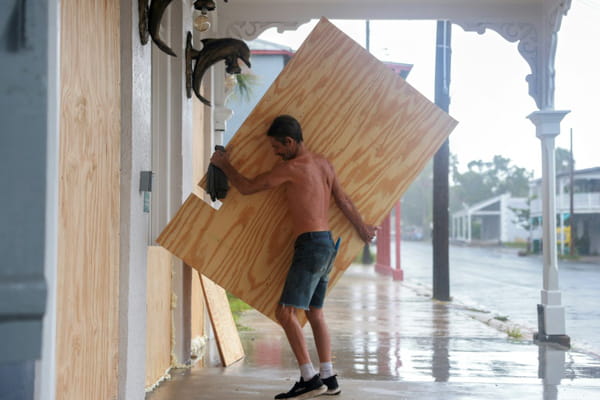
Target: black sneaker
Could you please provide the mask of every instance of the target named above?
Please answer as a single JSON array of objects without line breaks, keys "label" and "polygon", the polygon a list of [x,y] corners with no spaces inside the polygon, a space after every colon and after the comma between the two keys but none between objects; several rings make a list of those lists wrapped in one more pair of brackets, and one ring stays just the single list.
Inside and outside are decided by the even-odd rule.
[{"label": "black sneaker", "polygon": [[323,384],[317,373],[312,379],[308,381],[304,381],[302,377],[301,377],[299,382],[296,382],[292,389],[286,393],[281,393],[275,396],[275,399],[296,399],[301,400],[313,398],[319,396],[327,391],[327,386]]},{"label": "black sneaker", "polygon": [[337,395],[341,393],[341,390],[337,382],[336,375],[334,375],[328,378],[322,379],[322,381],[327,387],[327,391],[322,394],[325,395]]}]

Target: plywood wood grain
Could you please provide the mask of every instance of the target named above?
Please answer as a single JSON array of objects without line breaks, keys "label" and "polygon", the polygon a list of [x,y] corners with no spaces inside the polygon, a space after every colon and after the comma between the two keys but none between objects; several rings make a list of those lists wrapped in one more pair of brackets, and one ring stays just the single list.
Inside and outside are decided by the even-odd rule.
[{"label": "plywood wood grain", "polygon": [[[270,169],[280,160],[273,154],[265,134],[273,118],[281,114],[292,114],[302,123],[306,147],[327,157],[334,165],[341,183],[367,222],[379,224],[454,128],[456,122],[324,18],[316,27],[237,132],[228,146],[232,163],[245,175],[251,177]],[[191,194],[177,214],[157,239],[160,244],[224,288],[274,320],[275,311],[292,255],[293,236],[284,196],[283,187],[245,197],[232,189],[218,212]],[[342,236],[343,240],[330,281],[331,288],[364,245],[350,223],[332,201],[330,209],[330,226],[335,237]]]},{"label": "plywood wood grain", "polygon": [[227,295],[225,290],[203,275],[199,274],[204,292],[205,300],[223,365],[226,367],[243,358],[245,354],[241,342],[231,311]]},{"label": "plywood wood grain", "polygon": [[205,314],[203,290],[201,284],[199,275],[196,273],[192,273],[191,296],[191,326],[190,324],[191,332],[191,338],[193,339],[199,336],[205,336]]},{"label": "plywood wood grain", "polygon": [[147,304],[146,309],[147,315],[146,322],[146,372],[145,387],[153,386],[165,373],[171,363],[171,305],[172,301],[171,276],[173,266],[176,259],[173,255],[160,246],[149,246],[147,253]]},{"label": "plywood wood grain", "polygon": [[120,226],[121,89],[120,60],[121,53],[120,20],[120,1],[93,1],[63,0],[60,4],[60,59],[61,93],[60,116],[59,194],[56,362],[56,399],[67,400],[96,399],[115,399],[118,395]]},{"label": "plywood wood grain", "polygon": [[[203,196],[204,190],[195,184],[201,179],[205,172],[205,159],[204,130],[206,110],[210,110],[194,96],[192,97],[193,119],[193,175],[194,193],[199,196]],[[193,339],[199,336],[205,336],[205,313],[203,296],[203,292],[199,275],[193,272],[191,288],[192,293],[191,306],[191,338]]]}]

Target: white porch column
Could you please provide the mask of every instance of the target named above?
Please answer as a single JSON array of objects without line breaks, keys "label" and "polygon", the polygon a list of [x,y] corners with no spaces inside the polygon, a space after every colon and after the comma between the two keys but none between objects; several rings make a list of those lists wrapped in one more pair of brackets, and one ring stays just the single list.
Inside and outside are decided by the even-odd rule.
[{"label": "white porch column", "polygon": [[472,235],[472,225],[471,214],[472,213],[468,212],[467,217],[467,242],[470,243],[471,243]]},{"label": "white porch column", "polygon": [[223,145],[225,132],[227,127],[227,121],[233,116],[233,111],[225,105],[227,99],[232,92],[232,88],[226,87],[226,80],[227,76],[224,62],[221,62],[213,66],[213,97],[212,101],[214,105],[212,114],[214,123],[214,142],[218,145]]},{"label": "white porch column", "polygon": [[457,217],[452,217],[452,222],[451,229],[452,227],[451,234],[451,239],[456,240],[457,238]]},{"label": "white porch column", "polygon": [[543,288],[541,292],[541,302],[538,306],[538,325],[539,331],[536,336],[537,340],[547,341],[545,340],[555,341],[568,345],[570,339],[566,336],[565,321],[565,313],[564,308],[561,304],[561,293],[559,289],[558,270],[556,248],[556,230],[555,183],[556,179],[555,168],[555,148],[554,139],[560,132],[560,122],[569,111],[549,110],[532,112],[528,117],[536,125],[536,136],[541,140],[542,154],[542,200],[543,260],[544,264],[543,275]]}]

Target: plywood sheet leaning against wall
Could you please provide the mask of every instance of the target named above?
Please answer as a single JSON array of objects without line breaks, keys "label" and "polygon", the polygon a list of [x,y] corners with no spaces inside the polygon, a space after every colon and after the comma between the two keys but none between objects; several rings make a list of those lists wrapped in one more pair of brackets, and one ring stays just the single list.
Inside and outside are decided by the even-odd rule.
[{"label": "plywood sheet leaning against wall", "polygon": [[59,205],[56,344],[56,390],[54,394],[43,393],[59,400],[114,399],[118,397],[119,377],[119,312],[121,208],[120,200],[121,144],[121,43],[120,27],[121,1],[96,2],[65,0],[60,2],[60,82],[61,86],[60,117]]},{"label": "plywood sheet leaning against wall", "polygon": [[[274,117],[281,114],[292,114],[302,123],[306,147],[322,154],[332,162],[342,185],[368,223],[379,224],[454,128],[456,122],[327,20],[322,19],[234,136],[227,148],[232,162],[242,174],[251,177],[270,169],[280,160],[273,154],[265,133]],[[190,195],[179,211],[157,239],[160,244],[224,288],[274,320],[275,311],[292,255],[294,239],[284,196],[284,187],[244,197],[233,188],[219,210],[215,210],[194,195]],[[364,245],[350,223],[332,201],[330,212],[330,227],[335,237],[343,236],[342,244],[330,280],[330,289]]]},{"label": "plywood sheet leaning against wall", "polygon": [[241,342],[233,317],[227,295],[225,290],[206,277],[199,273],[204,293],[205,300],[215,335],[217,345],[223,366],[227,367],[243,358],[245,354]]},{"label": "plywood sheet leaning against wall", "polygon": [[[202,288],[199,274],[192,273],[192,285],[191,301],[192,305],[191,310],[191,337],[193,342],[198,340],[202,341],[205,335],[205,317],[204,319],[205,312],[203,290]],[[197,352],[202,349],[196,346],[196,347],[192,352],[192,357],[197,357],[202,356],[202,352]],[[201,345],[200,341],[197,345]]]},{"label": "plywood sheet leaning against wall", "polygon": [[175,260],[174,256],[160,246],[149,246],[147,253],[147,304],[146,309],[147,313],[146,346],[146,373],[145,386],[150,387],[157,383],[165,374],[171,365],[171,342],[172,338],[171,307],[172,300],[171,279],[173,264]]}]

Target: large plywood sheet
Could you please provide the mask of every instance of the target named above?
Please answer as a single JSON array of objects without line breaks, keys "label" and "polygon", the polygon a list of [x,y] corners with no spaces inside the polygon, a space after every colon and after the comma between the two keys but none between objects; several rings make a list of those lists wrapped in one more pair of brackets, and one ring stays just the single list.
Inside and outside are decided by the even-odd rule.
[{"label": "large plywood sheet", "polygon": [[175,259],[173,255],[160,246],[149,246],[147,252],[147,301],[146,310],[147,314],[146,323],[146,373],[145,386],[148,387],[153,385],[162,378],[171,365],[171,348],[172,328],[171,307],[172,301],[171,274]]},{"label": "large plywood sheet", "polygon": [[222,363],[226,367],[243,358],[245,354],[242,345],[233,317],[227,295],[225,290],[203,275],[199,274],[208,310]]},{"label": "large plywood sheet", "polygon": [[[341,183],[368,223],[379,224],[450,133],[456,122],[352,40],[324,19],[316,27],[240,128],[228,146],[232,163],[245,175],[251,177],[268,170],[279,160],[273,154],[265,134],[273,118],[281,114],[292,114],[302,123],[307,148],[325,155],[334,165]],[[194,195],[190,195],[177,214],[157,239],[160,244],[211,279],[272,319],[279,299],[291,258],[294,239],[284,197],[284,188],[243,196],[233,188],[219,210],[215,210]],[[364,245],[350,223],[332,201],[330,211],[330,226],[335,236],[343,236],[342,244],[329,282],[332,287]]]}]

